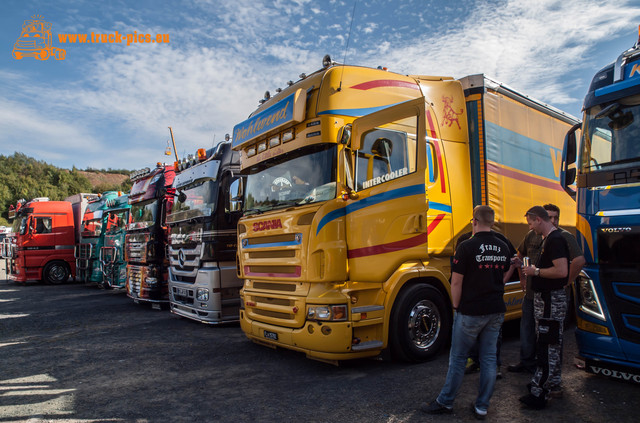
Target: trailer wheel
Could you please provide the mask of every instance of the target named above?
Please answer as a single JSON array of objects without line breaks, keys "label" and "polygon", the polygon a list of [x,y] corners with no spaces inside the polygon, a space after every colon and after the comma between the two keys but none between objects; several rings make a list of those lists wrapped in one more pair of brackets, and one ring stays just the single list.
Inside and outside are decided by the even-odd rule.
[{"label": "trailer wheel", "polygon": [[67,264],[64,262],[59,261],[55,261],[47,264],[43,271],[43,278],[46,283],[53,284],[59,284],[63,283],[67,281],[70,275],[70,271]]},{"label": "trailer wheel", "polygon": [[443,296],[435,287],[423,284],[416,284],[401,291],[392,310],[390,332],[390,339],[391,349],[394,356],[404,361],[413,362],[425,361],[434,358],[447,343],[451,327],[451,314]]}]

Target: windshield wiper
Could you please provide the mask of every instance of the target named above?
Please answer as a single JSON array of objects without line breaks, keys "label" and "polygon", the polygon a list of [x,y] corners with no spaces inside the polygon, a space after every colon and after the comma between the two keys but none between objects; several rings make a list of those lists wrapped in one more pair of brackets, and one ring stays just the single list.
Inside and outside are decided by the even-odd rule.
[{"label": "windshield wiper", "polygon": [[640,157],[636,157],[632,158],[622,159],[610,162],[600,164],[599,166],[602,167],[606,167],[615,165],[620,164],[630,163],[633,162],[640,161]]},{"label": "windshield wiper", "polygon": [[249,209],[244,211],[244,214],[245,216],[255,214],[262,214],[263,212],[263,211],[257,208],[253,208],[255,209]]},{"label": "windshield wiper", "polygon": [[285,201],[280,201],[277,203],[273,205],[272,209],[281,208],[299,205],[298,202],[300,200],[287,200]]}]

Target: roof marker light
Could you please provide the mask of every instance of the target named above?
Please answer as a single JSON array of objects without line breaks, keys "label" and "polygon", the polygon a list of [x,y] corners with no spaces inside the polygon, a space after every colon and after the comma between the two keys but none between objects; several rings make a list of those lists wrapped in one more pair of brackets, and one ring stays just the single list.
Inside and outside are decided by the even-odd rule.
[{"label": "roof marker light", "polygon": [[279,135],[276,135],[269,139],[268,143],[270,148],[274,147],[280,144],[280,139]]},{"label": "roof marker light", "polygon": [[287,142],[293,140],[294,138],[294,131],[295,130],[291,129],[282,134],[282,140],[283,142]]}]

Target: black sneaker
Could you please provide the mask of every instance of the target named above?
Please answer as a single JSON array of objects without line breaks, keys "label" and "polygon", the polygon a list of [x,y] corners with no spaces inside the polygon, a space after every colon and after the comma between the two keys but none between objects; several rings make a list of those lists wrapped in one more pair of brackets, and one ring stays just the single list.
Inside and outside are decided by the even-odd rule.
[{"label": "black sneaker", "polygon": [[430,414],[452,414],[452,407],[447,407],[437,402],[437,400],[433,400],[430,404],[424,403],[420,407],[423,412]]},{"label": "black sneaker", "polygon": [[496,369],[496,380],[501,380],[503,377],[503,375],[501,371],[501,366],[498,365]]},{"label": "black sneaker", "polygon": [[472,402],[471,405],[472,411],[475,418],[475,419],[480,420],[485,420],[487,413],[486,411],[482,412],[484,411],[477,409],[474,402]]},{"label": "black sneaker", "polygon": [[521,397],[520,396],[519,401],[529,408],[536,410],[540,410],[546,408],[546,400],[542,398],[537,397],[532,394],[528,394]]}]

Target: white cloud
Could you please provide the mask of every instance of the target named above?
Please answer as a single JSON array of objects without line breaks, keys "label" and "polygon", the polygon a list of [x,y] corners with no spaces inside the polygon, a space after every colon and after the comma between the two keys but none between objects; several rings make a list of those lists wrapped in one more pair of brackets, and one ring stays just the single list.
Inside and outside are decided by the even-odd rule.
[{"label": "white cloud", "polygon": [[561,81],[565,77],[569,77],[585,59],[593,45],[611,38],[625,28],[633,27],[640,16],[640,7],[629,7],[628,2],[623,0],[594,1],[590,0],[541,0],[533,2],[526,0],[509,0],[496,7],[492,1],[479,5],[468,14],[458,27],[448,27],[443,31],[427,34],[409,42],[405,39],[401,45],[382,45],[369,55],[375,57],[383,56],[393,69],[405,73],[425,73],[451,75],[457,77],[477,73],[484,73],[543,100],[556,104],[565,104],[578,99],[569,96],[567,88]]},{"label": "white cloud", "polygon": [[[180,154],[193,151],[219,141],[256,108],[266,89],[272,93],[303,72],[308,74],[319,68],[322,56],[328,52],[338,61],[343,60],[354,3],[334,0],[321,9],[311,0],[273,1],[236,0],[232,2],[198,1],[192,10],[177,11],[171,27],[155,21],[146,21],[142,10],[132,10],[108,23],[93,17],[81,20],[86,27],[102,33],[133,30],[172,34],[170,45],[103,46],[94,49],[86,64],[77,65],[86,78],[60,84],[35,76],[19,75],[0,68],[0,80],[7,99],[0,104],[0,144],[4,152],[13,153],[12,140],[21,139],[20,151],[63,165],[140,168],[161,161],[173,161],[162,154],[169,136],[167,127],[172,125]],[[480,2],[460,15],[460,21],[434,21],[434,15],[424,14],[427,25],[417,27],[405,17],[414,16],[417,23],[424,17],[407,5],[403,16],[391,3],[359,3],[346,61],[375,67],[380,64],[400,73],[449,75],[457,77],[482,72],[555,106],[577,100],[571,93],[579,84],[567,76],[587,61],[589,48],[637,24],[640,8],[621,0],[579,0],[551,1],[506,0],[497,7],[494,2]],[[368,16],[357,31],[359,17]]]},{"label": "white cloud", "polygon": [[72,164],[82,165],[81,163],[66,160],[70,157],[77,156],[80,151],[84,155],[99,155],[104,147],[101,141],[95,138],[89,131],[73,122],[69,122],[48,114],[33,107],[0,97],[0,127],[4,129],[0,133],[0,154],[11,155],[15,150],[48,162],[61,162],[70,168]]}]

